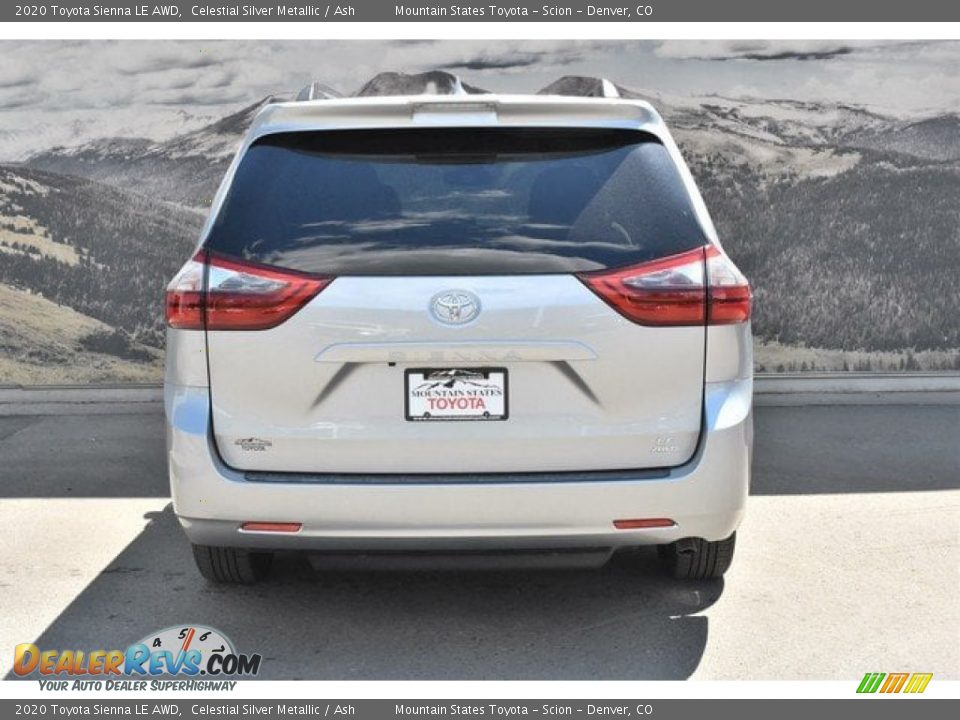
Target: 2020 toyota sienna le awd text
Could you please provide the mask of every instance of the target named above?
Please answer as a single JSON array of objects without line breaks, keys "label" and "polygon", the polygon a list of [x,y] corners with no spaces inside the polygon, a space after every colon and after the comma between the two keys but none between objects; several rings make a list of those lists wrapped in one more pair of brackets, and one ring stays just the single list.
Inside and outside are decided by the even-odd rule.
[{"label": "2020 toyota sienna le awd text", "polygon": [[169,468],[174,506],[204,577],[220,582],[253,582],[266,572],[273,552],[286,549],[333,553],[592,556],[604,559],[617,549],[656,544],[668,573],[680,578],[720,577],[729,566],[748,491],[752,437],[751,293],[748,283],[724,252],[687,167],[659,115],[645,102],[615,98],[485,95],[334,99],[268,104],[255,119],[213,203],[197,252],[169,284],[166,300],[168,335],[165,395]]}]

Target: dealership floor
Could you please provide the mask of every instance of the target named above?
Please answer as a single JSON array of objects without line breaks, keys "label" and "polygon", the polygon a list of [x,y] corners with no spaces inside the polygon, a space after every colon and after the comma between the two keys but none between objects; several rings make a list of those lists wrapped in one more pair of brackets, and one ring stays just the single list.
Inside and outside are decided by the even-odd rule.
[{"label": "dealership floor", "polygon": [[0,568],[0,676],[9,676],[14,644],[34,641],[43,649],[121,649],[157,629],[195,622],[221,629],[242,652],[263,654],[262,676],[274,679],[859,679],[866,671],[925,671],[939,678],[960,678],[960,404],[758,407],[753,491],[732,570],[723,581],[679,585],[658,575],[655,553],[644,550],[600,570],[475,573],[400,573],[345,571],[319,575],[298,557],[282,557],[271,580],[253,589],[208,586],[195,571],[188,546],[172,514],[166,487],[162,418],[155,408],[91,408],[68,414],[0,416],[0,524],[5,533]]}]

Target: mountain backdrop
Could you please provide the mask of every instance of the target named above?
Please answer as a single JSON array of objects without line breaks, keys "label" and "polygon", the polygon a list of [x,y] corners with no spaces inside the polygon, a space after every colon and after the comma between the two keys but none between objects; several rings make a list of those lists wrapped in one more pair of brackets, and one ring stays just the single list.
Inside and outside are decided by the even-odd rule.
[{"label": "mountain backdrop", "polygon": [[[752,281],[756,299],[757,366],[760,371],[833,370],[960,370],[960,117],[954,114],[901,118],[850,105],[750,98],[676,97],[619,86],[621,96],[649,100],[665,117],[698,181],[727,250]],[[162,141],[133,137],[105,137],[69,147],[51,147],[18,163],[0,164],[0,383],[157,380],[161,375],[163,336],[162,289],[193,248],[207,208],[243,134],[257,112],[276,97],[265,97],[230,115]],[[416,75],[381,73],[364,84],[357,94],[451,93],[459,83],[451,74],[435,71]],[[590,77],[563,77],[543,88],[541,94],[602,95],[602,80]],[[486,89],[463,84],[465,91],[482,94]]]}]

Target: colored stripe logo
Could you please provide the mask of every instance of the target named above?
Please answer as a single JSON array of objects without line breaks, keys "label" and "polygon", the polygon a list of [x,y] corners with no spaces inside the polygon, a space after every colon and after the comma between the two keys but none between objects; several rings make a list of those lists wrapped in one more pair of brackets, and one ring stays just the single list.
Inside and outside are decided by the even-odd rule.
[{"label": "colored stripe logo", "polygon": [[923,693],[933,676],[933,673],[866,673],[857,689],[856,693],[867,694],[880,693],[884,694],[901,693],[919,694]]}]

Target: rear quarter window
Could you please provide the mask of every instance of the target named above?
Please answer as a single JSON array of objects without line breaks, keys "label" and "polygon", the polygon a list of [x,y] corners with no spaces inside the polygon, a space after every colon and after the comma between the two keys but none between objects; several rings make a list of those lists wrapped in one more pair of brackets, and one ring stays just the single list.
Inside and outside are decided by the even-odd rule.
[{"label": "rear quarter window", "polygon": [[303,271],[339,275],[434,275],[580,272],[628,265],[692,249],[706,242],[681,178],[666,148],[653,136],[635,131],[532,129],[416,129],[277,133],[257,140],[246,152],[204,246],[230,256]]}]

